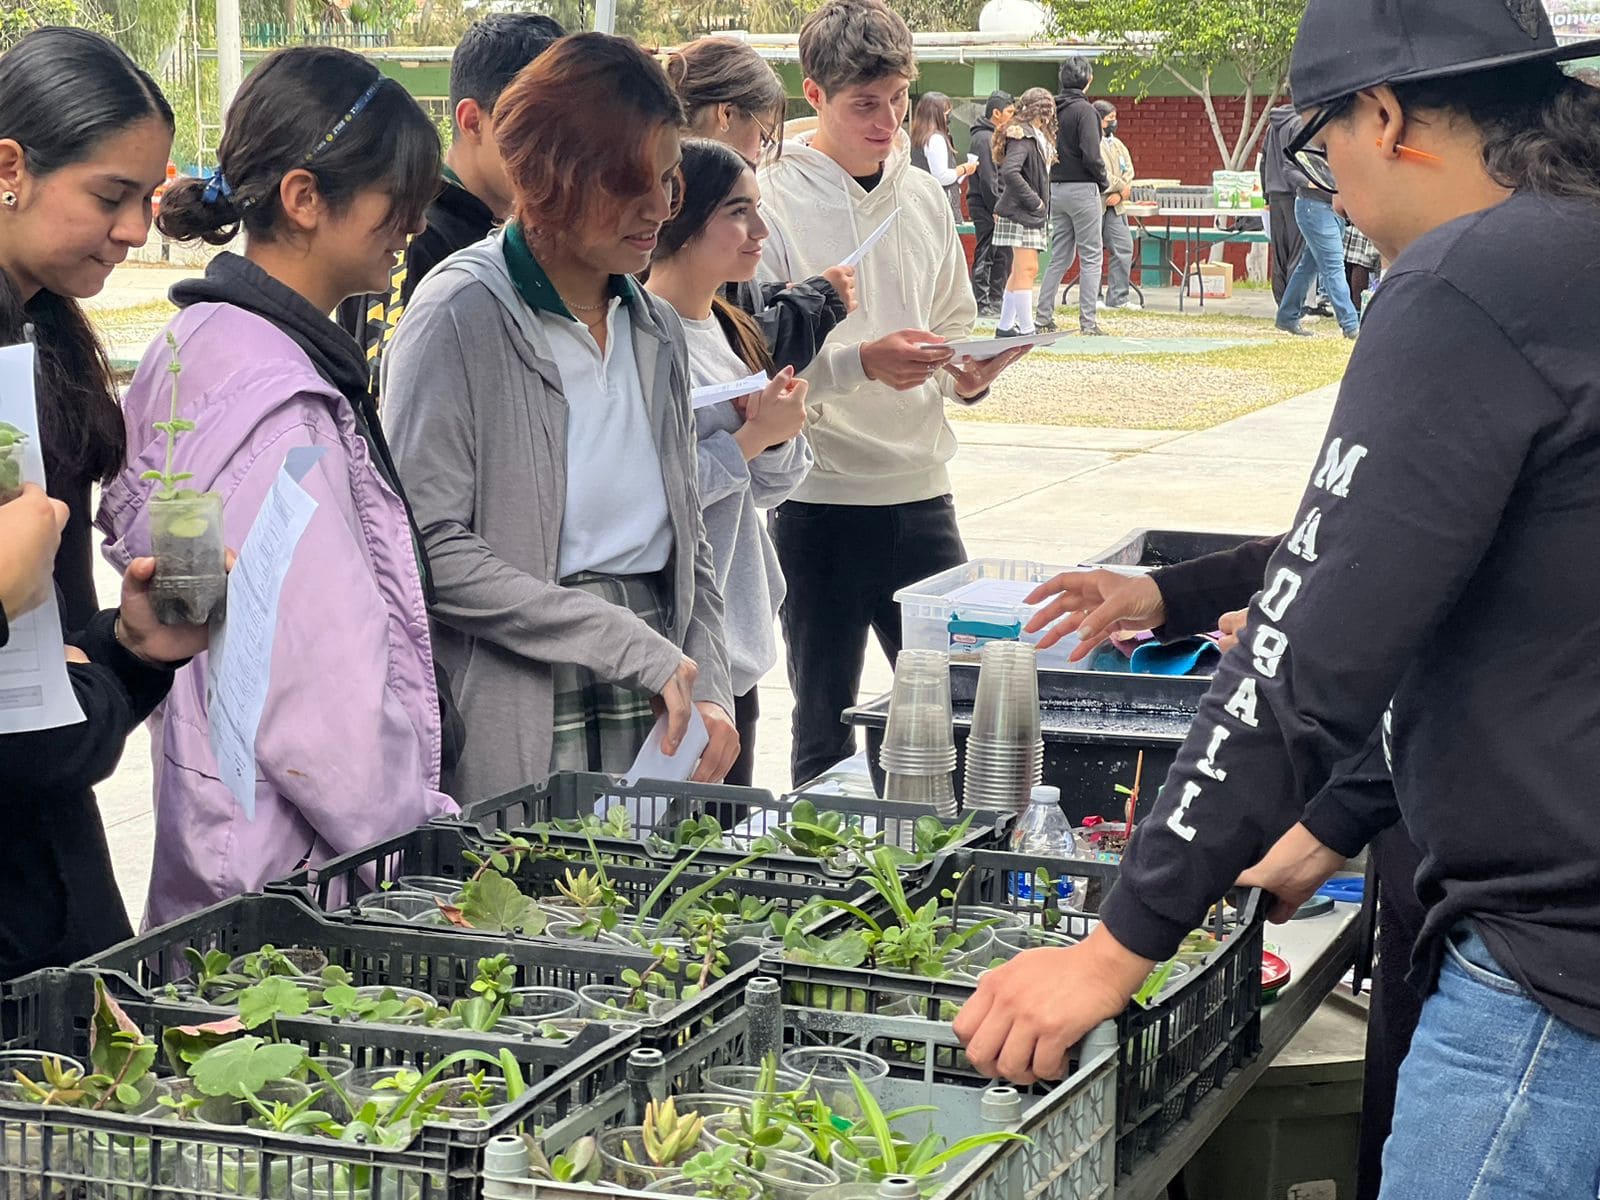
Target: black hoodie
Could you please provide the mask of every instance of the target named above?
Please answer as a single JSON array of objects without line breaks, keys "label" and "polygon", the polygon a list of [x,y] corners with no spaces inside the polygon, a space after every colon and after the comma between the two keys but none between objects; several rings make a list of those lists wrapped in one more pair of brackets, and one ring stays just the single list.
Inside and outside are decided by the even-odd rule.
[{"label": "black hoodie", "polygon": [[1103,193],[1109,188],[1109,177],[1103,160],[1101,118],[1082,90],[1069,89],[1056,96],[1058,126],[1056,138],[1057,161],[1050,169],[1050,183],[1096,183]]},{"label": "black hoodie", "polygon": [[968,207],[986,210],[992,213],[999,200],[1000,186],[997,166],[993,159],[993,137],[995,130],[990,115],[986,115],[971,127],[970,149],[977,160],[977,169],[968,185]]}]

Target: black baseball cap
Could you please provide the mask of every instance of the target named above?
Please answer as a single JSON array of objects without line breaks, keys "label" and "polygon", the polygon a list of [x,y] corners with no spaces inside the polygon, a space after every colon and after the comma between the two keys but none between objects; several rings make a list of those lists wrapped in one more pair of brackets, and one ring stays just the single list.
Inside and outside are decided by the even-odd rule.
[{"label": "black baseball cap", "polygon": [[1559,45],[1542,0],[1309,0],[1293,51],[1291,77],[1295,107],[1305,111],[1372,87],[1465,75],[1542,60],[1554,62],[1600,55],[1600,39]]}]

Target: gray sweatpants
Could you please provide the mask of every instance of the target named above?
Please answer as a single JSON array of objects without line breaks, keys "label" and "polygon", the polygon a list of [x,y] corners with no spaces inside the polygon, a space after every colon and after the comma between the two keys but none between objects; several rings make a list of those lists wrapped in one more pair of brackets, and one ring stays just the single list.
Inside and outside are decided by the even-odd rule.
[{"label": "gray sweatpants", "polygon": [[1052,183],[1050,193],[1051,256],[1039,293],[1036,309],[1036,322],[1052,321],[1062,282],[1076,255],[1079,261],[1080,277],[1080,326],[1085,329],[1094,327],[1103,263],[1102,222],[1105,209],[1098,184],[1087,183]]},{"label": "gray sweatpants", "polygon": [[1110,308],[1120,308],[1128,303],[1130,296],[1134,242],[1127,218],[1108,207],[1104,213],[1102,228],[1104,250],[1110,261],[1107,288],[1106,304]]}]

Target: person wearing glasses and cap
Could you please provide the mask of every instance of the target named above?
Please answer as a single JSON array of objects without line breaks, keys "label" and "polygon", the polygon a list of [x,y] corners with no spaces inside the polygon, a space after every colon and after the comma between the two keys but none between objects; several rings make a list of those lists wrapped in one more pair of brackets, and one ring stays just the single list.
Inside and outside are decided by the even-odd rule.
[{"label": "person wearing glasses and cap", "polygon": [[[1099,927],[1078,946],[1029,952],[987,975],[955,1024],[976,1066],[1023,1082],[1061,1074],[1070,1045],[1115,1012],[1247,867],[1290,910],[1381,828],[1402,815],[1424,858],[1416,885],[1427,912],[1412,975],[1428,998],[1400,1083],[1381,1196],[1411,1200],[1590,1195],[1600,1174],[1600,1130],[1590,1100],[1600,1058],[1600,805],[1590,798],[1600,762],[1600,580],[1593,549],[1600,494],[1600,315],[1594,272],[1600,248],[1600,91],[1562,72],[1559,61],[1600,54],[1600,41],[1559,46],[1538,0],[1310,0],[1293,57],[1293,90],[1307,125],[1291,150],[1341,188],[1338,203],[1393,263],[1354,355],[1293,531],[1271,558],[1239,646],[1226,656],[1154,810],[1132,839]],[[1358,821],[1325,821],[1305,808],[1340,763],[1361,752],[1379,730],[1399,804]]]}]

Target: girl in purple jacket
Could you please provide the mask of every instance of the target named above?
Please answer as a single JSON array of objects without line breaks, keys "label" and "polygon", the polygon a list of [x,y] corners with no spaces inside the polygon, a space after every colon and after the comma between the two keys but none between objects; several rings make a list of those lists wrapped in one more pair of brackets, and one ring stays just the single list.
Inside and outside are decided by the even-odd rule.
[{"label": "girl in purple jacket", "polygon": [[[318,504],[287,568],[271,643],[270,678],[255,744],[255,804],[247,814],[222,780],[209,736],[204,655],[180,673],[168,699],[151,720],[155,750],[156,849],[145,921],[154,925],[456,810],[438,787],[450,703],[435,671],[427,614],[428,572],[372,406],[364,356],[329,315],[349,295],[385,290],[393,266],[439,185],[440,151],[433,125],[403,89],[357,55],[331,48],[299,47],[277,52],[255,69],[228,112],[217,170],[206,180],[181,180],[164,198],[158,224],[168,236],[224,244],[242,227],[245,253],[218,255],[203,278],[177,285],[171,298],[182,310],[167,328],[178,343],[180,415],[196,426],[178,442],[176,469],[194,475],[188,487],[222,493],[227,541],[241,546],[290,450],[310,446],[324,451],[300,484]],[[118,566],[148,551],[151,484],[141,475],[162,465],[166,439],[151,424],[166,418],[170,397],[169,350],[164,336],[147,352],[125,401],[129,465],[105,493],[98,522],[111,538],[107,553]]]}]

